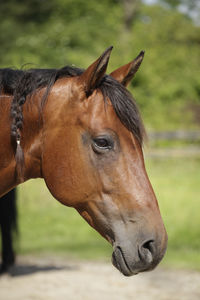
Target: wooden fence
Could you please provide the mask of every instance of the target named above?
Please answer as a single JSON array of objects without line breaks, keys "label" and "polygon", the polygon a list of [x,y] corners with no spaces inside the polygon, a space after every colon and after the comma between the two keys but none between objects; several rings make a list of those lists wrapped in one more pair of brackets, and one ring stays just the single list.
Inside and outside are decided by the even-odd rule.
[{"label": "wooden fence", "polygon": [[159,140],[182,140],[190,142],[193,142],[200,141],[200,130],[194,131],[186,131],[178,130],[176,131],[160,131],[162,132],[156,131],[152,131],[148,132],[148,136],[150,140],[154,141]]},{"label": "wooden fence", "polygon": [[[152,131],[148,132],[149,146],[150,147],[146,147],[144,152],[147,157],[159,158],[176,157],[199,157],[200,159],[200,130],[192,131],[185,131],[179,130],[177,131]],[[161,147],[163,148],[154,147],[154,143],[158,141],[185,141],[186,143],[185,145],[175,146]]]}]

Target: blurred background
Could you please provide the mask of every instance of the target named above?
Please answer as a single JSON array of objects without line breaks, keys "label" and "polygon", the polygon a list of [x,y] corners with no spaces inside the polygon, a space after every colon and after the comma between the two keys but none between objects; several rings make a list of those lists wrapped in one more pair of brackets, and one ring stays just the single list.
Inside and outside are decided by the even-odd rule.
[{"label": "blurred background", "polygon": [[[179,268],[200,269],[200,100],[200,2],[196,0],[96,0],[19,0],[0,0],[0,67],[25,68],[58,68],[69,65],[85,68],[92,62],[110,45],[114,46],[108,70],[111,71],[135,58],[141,50],[146,50],[145,59],[130,88],[140,109],[150,139],[144,148],[147,170],[157,196],[169,237],[169,246],[162,264]],[[20,238],[16,246],[18,254],[53,254],[75,258],[90,259],[110,259],[111,247],[72,209],[63,206],[52,198],[42,180],[33,180],[18,187],[18,222]]]}]

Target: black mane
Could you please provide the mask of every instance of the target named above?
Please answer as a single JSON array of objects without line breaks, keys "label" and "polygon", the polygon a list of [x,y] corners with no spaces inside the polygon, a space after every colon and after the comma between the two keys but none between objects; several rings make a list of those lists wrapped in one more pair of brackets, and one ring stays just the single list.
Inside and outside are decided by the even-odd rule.
[{"label": "black mane", "polygon": [[[11,134],[17,139],[19,134],[19,130],[22,128],[23,122],[22,107],[26,100],[26,96],[35,92],[39,88],[47,87],[46,97],[54,83],[59,79],[65,77],[72,77],[81,75],[85,70],[67,66],[60,69],[30,69],[25,71],[21,70],[15,70],[7,68],[5,69],[0,69],[0,92],[3,94],[7,94],[14,95],[11,110],[11,115],[13,119]],[[105,75],[102,80],[98,88],[102,91],[105,100],[109,98],[119,119],[136,137],[141,145],[142,145],[144,134],[144,129],[137,106],[128,90],[113,78],[111,76]]]}]

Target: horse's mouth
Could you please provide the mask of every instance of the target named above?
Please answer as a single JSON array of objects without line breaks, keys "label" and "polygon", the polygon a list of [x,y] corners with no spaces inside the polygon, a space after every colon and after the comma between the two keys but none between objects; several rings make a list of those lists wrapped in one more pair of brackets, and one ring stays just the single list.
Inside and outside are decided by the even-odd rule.
[{"label": "horse's mouth", "polygon": [[138,274],[138,272],[131,269],[128,264],[120,247],[116,247],[112,255],[112,262],[115,267],[124,275],[126,276],[130,276]]}]

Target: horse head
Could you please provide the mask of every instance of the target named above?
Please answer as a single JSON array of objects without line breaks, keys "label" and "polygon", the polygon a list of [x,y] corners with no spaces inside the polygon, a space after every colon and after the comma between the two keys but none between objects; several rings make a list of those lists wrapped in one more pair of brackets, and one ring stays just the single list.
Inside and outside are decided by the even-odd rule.
[{"label": "horse head", "polygon": [[136,105],[131,95],[125,87],[130,81],[138,69],[143,59],[143,52],[133,61],[126,65],[121,67],[109,75],[105,75],[111,49],[110,47],[92,64],[84,71],[76,76],[60,79],[56,81],[49,95],[43,111],[42,158],[42,174],[49,189],[55,198],[65,205],[74,207],[87,222],[112,244],[113,248],[112,262],[125,275],[129,276],[140,272],[153,269],[160,261],[165,253],[167,242],[167,236],[160,213],[156,197],[146,173],[142,149],[142,141],[144,133],[142,122]]}]

